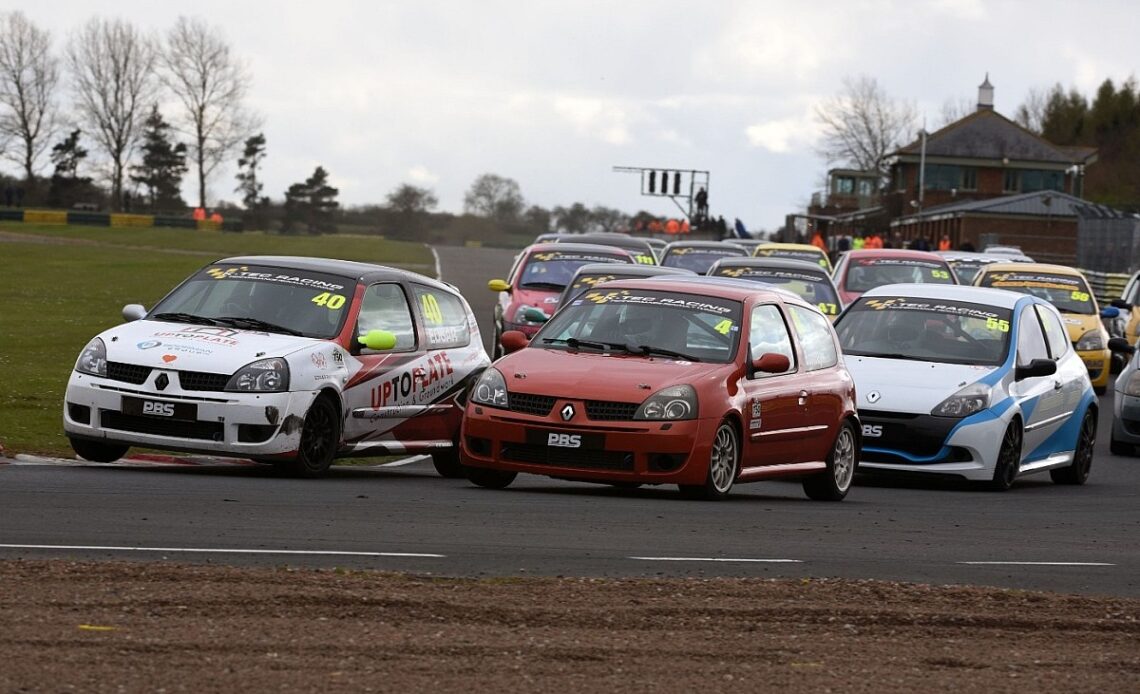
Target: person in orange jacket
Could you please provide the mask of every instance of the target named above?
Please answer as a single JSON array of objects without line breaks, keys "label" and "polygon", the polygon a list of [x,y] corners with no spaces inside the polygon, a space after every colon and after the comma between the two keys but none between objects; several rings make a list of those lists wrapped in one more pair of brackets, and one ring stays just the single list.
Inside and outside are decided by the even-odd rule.
[{"label": "person in orange jacket", "polygon": [[665,226],[665,232],[672,235],[678,234],[680,231],[680,223],[675,219],[671,218],[666,221]]},{"label": "person in orange jacket", "polygon": [[951,242],[949,236],[944,234],[941,238],[938,244],[938,251],[949,251],[952,247]]},{"label": "person in orange jacket", "polygon": [[826,253],[828,249],[825,241],[822,235],[819,231],[816,231],[811,239],[810,244],[822,250]]}]

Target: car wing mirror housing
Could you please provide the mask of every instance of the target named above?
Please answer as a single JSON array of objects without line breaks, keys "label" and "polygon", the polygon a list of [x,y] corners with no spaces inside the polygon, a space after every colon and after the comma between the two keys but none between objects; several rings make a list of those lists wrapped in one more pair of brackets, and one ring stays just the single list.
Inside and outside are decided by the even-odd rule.
[{"label": "car wing mirror housing", "polygon": [[144,318],[147,312],[144,306],[140,304],[126,304],[122,310],[122,316],[125,322],[133,322]]},{"label": "car wing mirror housing", "polygon": [[549,321],[550,317],[546,312],[536,307],[529,307],[524,310],[524,316],[527,321],[534,323],[544,323]]},{"label": "car wing mirror housing", "polygon": [[373,329],[358,337],[358,343],[369,350],[380,351],[387,351],[391,350],[396,346],[397,340],[396,336],[392,332],[377,329]]},{"label": "car wing mirror housing", "polygon": [[786,355],[774,353],[765,353],[752,362],[753,371],[755,372],[772,374],[783,373],[789,370],[791,365],[790,360]]},{"label": "car wing mirror housing", "polygon": [[1102,309],[1099,314],[1101,318],[1112,319],[1119,317],[1120,313],[1120,308],[1113,306],[1109,306]]},{"label": "car wing mirror housing", "polygon": [[509,354],[520,350],[524,348],[529,344],[529,340],[523,332],[515,330],[503,332],[500,338],[500,343],[505,353]]},{"label": "car wing mirror housing", "polygon": [[1113,337],[1108,342],[1109,351],[1132,355],[1136,350],[1136,348],[1128,343],[1127,339],[1122,337]]},{"label": "car wing mirror housing", "polygon": [[1057,370],[1057,363],[1050,359],[1034,359],[1028,365],[1016,367],[1015,372],[1015,380],[1022,380],[1028,378],[1049,376],[1055,374]]},{"label": "car wing mirror housing", "polygon": [[489,281],[487,286],[490,291],[497,292],[511,292],[511,287],[509,283],[501,279],[493,279]]}]

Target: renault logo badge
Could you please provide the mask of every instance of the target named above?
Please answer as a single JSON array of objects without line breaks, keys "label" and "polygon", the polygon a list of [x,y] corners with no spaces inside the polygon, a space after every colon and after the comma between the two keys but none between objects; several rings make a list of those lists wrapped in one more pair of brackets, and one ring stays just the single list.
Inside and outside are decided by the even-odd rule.
[{"label": "renault logo badge", "polygon": [[166,373],[160,373],[158,377],[156,378],[155,383],[156,388],[161,391],[165,389],[169,383],[169,379]]},{"label": "renault logo badge", "polygon": [[881,395],[879,391],[872,391],[867,394],[866,398],[869,403],[874,404],[878,402],[881,398]]},{"label": "renault logo badge", "polygon": [[573,418],[575,414],[575,410],[573,406],[568,403],[562,408],[560,412],[561,418],[565,421],[569,421]]}]

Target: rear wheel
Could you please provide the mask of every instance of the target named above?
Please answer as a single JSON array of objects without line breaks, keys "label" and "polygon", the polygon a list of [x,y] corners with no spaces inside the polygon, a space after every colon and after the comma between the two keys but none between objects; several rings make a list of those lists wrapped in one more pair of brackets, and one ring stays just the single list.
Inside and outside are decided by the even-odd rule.
[{"label": "rear wheel", "polygon": [[1050,475],[1053,481],[1058,484],[1081,485],[1086,482],[1090,472],[1095,444],[1096,426],[1096,418],[1091,409],[1086,411],[1082,419],[1072,463],[1067,467],[1050,470]]},{"label": "rear wheel", "polygon": [[803,479],[803,489],[809,498],[822,501],[838,501],[843,499],[849,490],[858,464],[858,452],[855,433],[851,423],[846,421],[842,424],[827,460],[826,472]]},{"label": "rear wheel", "polygon": [[290,473],[305,477],[316,477],[324,474],[329,469],[335,456],[340,436],[340,411],[330,397],[318,397],[311,406],[302,425],[301,438],[296,458],[283,465]]},{"label": "rear wheel", "polygon": [[466,467],[460,463],[458,451],[454,449],[451,450],[434,452],[431,455],[435,469],[441,477],[452,479],[463,478],[467,476],[466,471]]},{"label": "rear wheel", "polygon": [[123,457],[129,449],[128,445],[109,443],[76,438],[69,438],[70,444],[75,453],[84,459],[92,462],[107,463],[113,462]]},{"label": "rear wheel", "polygon": [[1022,444],[1022,430],[1019,422],[1015,420],[1008,427],[1003,437],[992,479],[989,484],[990,488],[996,491],[1006,491],[1011,487],[1019,472]]},{"label": "rear wheel", "polygon": [[706,482],[702,485],[680,485],[680,492],[688,498],[708,500],[719,500],[727,496],[735,481],[739,467],[740,450],[738,437],[735,428],[726,421],[721,424],[716,433],[711,450]]},{"label": "rear wheel", "polygon": [[512,471],[503,471],[484,468],[472,467],[468,469],[467,478],[476,485],[481,487],[495,489],[502,489],[507,487],[517,478],[517,473]]}]

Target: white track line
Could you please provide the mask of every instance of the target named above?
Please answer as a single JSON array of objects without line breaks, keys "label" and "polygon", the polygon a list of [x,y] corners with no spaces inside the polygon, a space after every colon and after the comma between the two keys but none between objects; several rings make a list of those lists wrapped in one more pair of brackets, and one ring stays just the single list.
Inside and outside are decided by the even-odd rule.
[{"label": "white track line", "polygon": [[241,549],[211,548],[132,547],[124,546],[41,545],[28,544],[0,544],[0,549],[78,550],[89,551],[143,552],[169,553],[252,554],[323,556],[377,557],[414,558],[446,558],[447,555],[427,553],[333,551],[305,550]]},{"label": "white track line", "polygon": [[1044,562],[1022,561],[961,561],[955,563],[963,565],[992,566],[1063,566],[1086,567],[1109,567],[1116,566],[1116,564],[1099,562]]},{"label": "white track line", "polygon": [[631,556],[626,558],[631,560],[646,561],[679,562],[729,562],[752,563],[803,563],[803,560],[791,559],[747,558],[709,557],[660,557],[638,556]]}]

